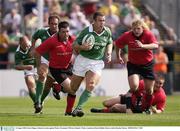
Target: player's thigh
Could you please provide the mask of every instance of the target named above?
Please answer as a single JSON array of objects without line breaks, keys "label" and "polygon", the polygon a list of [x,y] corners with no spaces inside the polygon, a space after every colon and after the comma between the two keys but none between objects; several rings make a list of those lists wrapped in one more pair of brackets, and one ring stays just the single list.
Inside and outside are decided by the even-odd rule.
[{"label": "player's thigh", "polygon": [[134,91],[138,88],[139,84],[139,75],[138,74],[135,74],[128,76],[128,80],[129,84],[131,90]]},{"label": "player's thigh", "polygon": [[55,82],[54,78],[50,77],[52,76],[47,75],[47,78],[45,83],[45,87],[46,89],[49,88],[50,89],[53,85],[54,81]]},{"label": "player's thigh", "polygon": [[71,93],[69,94],[74,94],[71,90],[71,85],[70,87],[71,80],[67,77],[61,84],[63,87],[64,92]]},{"label": "player's thigh", "polygon": [[103,105],[106,107],[110,107],[118,103],[120,104],[120,96],[118,96],[116,97],[110,98],[105,100],[104,102],[103,100]]},{"label": "player's thigh", "polygon": [[70,82],[71,90],[74,90],[72,91],[76,92],[80,86],[82,81],[83,81],[84,77],[78,76],[74,74],[73,75],[71,78],[71,84]]},{"label": "player's thigh", "polygon": [[44,64],[46,63],[41,63],[39,67],[38,68],[38,73],[39,77],[43,76],[41,77],[47,77],[48,71],[48,65]]},{"label": "player's thigh", "polygon": [[25,81],[28,88],[28,89],[35,88],[36,84],[35,81],[35,77],[32,75],[29,75],[25,76]]},{"label": "player's thigh", "polygon": [[153,89],[155,81],[150,79],[144,79],[145,89],[148,94],[152,94],[153,93]]}]

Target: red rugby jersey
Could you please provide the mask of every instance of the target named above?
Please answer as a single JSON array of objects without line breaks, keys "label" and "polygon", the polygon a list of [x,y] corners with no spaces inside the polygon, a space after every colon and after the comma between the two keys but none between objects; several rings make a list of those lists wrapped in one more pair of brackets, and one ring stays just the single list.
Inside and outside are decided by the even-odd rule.
[{"label": "red rugby jersey", "polygon": [[134,50],[132,49],[137,48],[135,40],[140,40],[142,43],[143,44],[157,43],[157,41],[155,37],[150,31],[146,30],[144,30],[142,35],[138,38],[134,35],[132,31],[125,32],[125,33],[118,38],[115,42],[116,46],[120,48],[122,48],[126,45],[128,45],[128,58],[131,63],[139,65],[144,65],[148,63],[153,60],[153,55],[152,50],[143,49],[141,50]]},{"label": "red rugby jersey", "polygon": [[36,49],[37,52],[42,55],[46,53],[49,53],[49,67],[60,69],[66,69],[69,65],[71,61],[72,54],[73,52],[72,45],[75,39],[74,37],[69,37],[68,41],[65,42],[65,43],[58,40],[58,38],[57,34],[52,37],[51,37],[46,40],[38,47]]}]

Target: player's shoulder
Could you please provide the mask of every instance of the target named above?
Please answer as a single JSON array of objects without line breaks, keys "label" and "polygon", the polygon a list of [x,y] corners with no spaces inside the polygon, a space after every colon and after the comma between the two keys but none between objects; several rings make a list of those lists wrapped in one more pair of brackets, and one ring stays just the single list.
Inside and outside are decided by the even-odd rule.
[{"label": "player's shoulder", "polygon": [[153,34],[150,30],[146,29],[143,31],[144,36],[145,35],[152,35]]},{"label": "player's shoulder", "polygon": [[36,30],[34,34],[38,34],[36,33],[40,34],[38,33],[43,33],[48,31],[48,28],[40,28]]},{"label": "player's shoulder", "polygon": [[105,31],[109,32],[110,34],[111,30],[109,27],[105,26],[104,27]]},{"label": "player's shoulder", "polygon": [[41,28],[37,30],[40,32],[47,32],[48,30],[48,28]]}]

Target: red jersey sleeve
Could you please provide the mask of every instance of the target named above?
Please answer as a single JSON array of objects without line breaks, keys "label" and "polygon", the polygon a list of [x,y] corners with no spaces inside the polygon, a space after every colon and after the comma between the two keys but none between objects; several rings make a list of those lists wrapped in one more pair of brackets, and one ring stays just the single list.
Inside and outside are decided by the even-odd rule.
[{"label": "red jersey sleeve", "polygon": [[149,43],[153,43],[157,44],[157,40],[155,36],[154,34],[153,36],[153,33],[151,31],[145,30],[147,37],[146,37],[148,40],[149,41],[145,44]]},{"label": "red jersey sleeve", "polygon": [[37,52],[42,55],[49,52],[49,51],[52,47],[53,43],[52,45],[51,38],[49,38],[46,40],[42,43],[41,42],[41,46],[40,44],[36,49]]},{"label": "red jersey sleeve", "polygon": [[155,105],[157,109],[163,111],[165,107],[166,101],[166,95],[163,89],[161,88],[160,87],[159,91],[155,92],[154,95],[153,103],[152,103],[154,107]]},{"label": "red jersey sleeve", "polygon": [[127,44],[126,40],[126,36],[128,32],[127,32],[123,34],[115,41],[115,45],[120,48],[125,48],[123,47]]}]

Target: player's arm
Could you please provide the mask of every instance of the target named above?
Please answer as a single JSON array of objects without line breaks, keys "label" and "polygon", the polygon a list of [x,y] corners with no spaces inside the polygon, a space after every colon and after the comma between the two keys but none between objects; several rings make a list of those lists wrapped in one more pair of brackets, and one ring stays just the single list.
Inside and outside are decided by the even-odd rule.
[{"label": "player's arm", "polygon": [[80,44],[75,41],[73,45],[73,50],[74,48],[75,52],[81,52],[79,51],[83,50],[87,51],[90,50],[92,47],[93,46],[88,43],[86,43]]},{"label": "player's arm", "polygon": [[106,61],[107,63],[111,62],[111,56],[112,52],[113,44],[108,44],[106,48],[105,55]]},{"label": "player's arm", "polygon": [[153,49],[157,49],[158,48],[158,44],[157,43],[143,44],[140,42],[142,41],[136,40],[136,43],[139,48],[144,49],[152,50]]},{"label": "player's arm", "polygon": [[41,63],[41,54],[36,50],[34,50],[34,56],[36,60],[36,64],[38,68]]},{"label": "player's arm", "polygon": [[124,62],[121,56],[121,49],[119,47],[115,46],[116,55],[117,61],[121,64],[125,63]]},{"label": "player's arm", "polygon": [[35,54],[35,46],[36,40],[32,38],[32,44],[30,48],[30,54],[29,52],[30,56],[34,56]]},{"label": "player's arm", "polygon": [[32,65],[26,65],[24,64],[22,59],[21,59],[17,53],[15,53],[15,64],[14,68],[17,70],[32,70],[34,66]]}]

